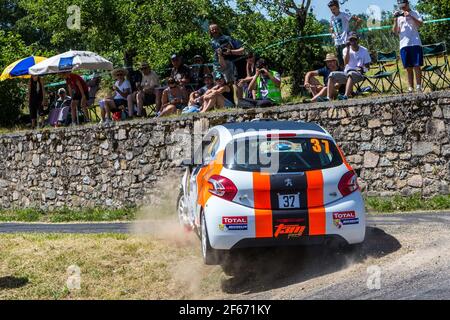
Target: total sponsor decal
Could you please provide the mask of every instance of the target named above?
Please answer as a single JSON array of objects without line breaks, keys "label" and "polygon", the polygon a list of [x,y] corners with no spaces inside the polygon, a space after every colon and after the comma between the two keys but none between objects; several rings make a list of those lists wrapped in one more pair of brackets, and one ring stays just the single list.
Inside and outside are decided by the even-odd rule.
[{"label": "total sponsor decal", "polygon": [[341,226],[347,225],[358,224],[359,222],[359,218],[356,218],[356,214],[355,211],[344,211],[342,212],[334,212],[333,215],[333,221],[336,227],[341,228],[343,227]]},{"label": "total sponsor decal", "polygon": [[247,230],[248,228],[248,220],[247,216],[236,216],[232,217],[222,217],[222,224],[219,225],[219,229],[222,231],[227,230],[234,230],[232,231],[239,230]]}]

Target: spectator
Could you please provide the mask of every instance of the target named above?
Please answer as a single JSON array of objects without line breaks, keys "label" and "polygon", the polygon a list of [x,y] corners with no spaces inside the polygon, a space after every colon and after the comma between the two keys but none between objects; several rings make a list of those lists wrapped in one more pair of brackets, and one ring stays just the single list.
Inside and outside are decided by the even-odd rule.
[{"label": "spectator", "polygon": [[245,98],[239,101],[239,106],[246,107],[266,107],[281,103],[281,78],[279,73],[268,69],[268,63],[263,59],[259,59],[256,64],[256,72],[249,85],[249,90],[253,92],[253,99]]},{"label": "spectator", "polygon": [[[227,35],[223,35],[220,27],[216,24],[210,24],[209,29],[210,35],[212,39],[211,41],[211,45],[215,53],[214,56],[214,71],[219,71],[224,74],[226,83],[234,83],[237,74],[238,79],[246,77],[245,60],[241,59],[245,52],[241,42],[232,38]],[[236,67],[235,63],[239,64]]]},{"label": "spectator", "polygon": [[229,108],[234,106],[234,101],[232,86],[231,84],[227,84],[224,73],[216,72],[214,77],[216,81],[215,86],[210,89],[204,94],[203,99],[203,106],[200,112],[204,113],[215,108],[221,109],[225,107]]},{"label": "spectator", "polygon": [[128,115],[131,119],[134,114],[134,104],[137,104],[137,108],[136,113],[138,117],[142,116],[143,110],[144,105],[148,105],[157,104],[157,109],[160,99],[160,91],[155,88],[160,87],[160,80],[156,72],[151,69],[150,65],[146,62],[142,62],[140,68],[141,76],[140,81],[135,83],[136,91],[135,91],[127,97],[128,111]]},{"label": "spectator", "polygon": [[[129,94],[131,94],[131,85],[129,80],[125,79],[128,72],[127,70],[122,68],[117,69],[113,70],[112,75],[116,81],[112,88],[114,91],[112,100],[111,98],[105,99],[104,107],[104,111],[102,113],[102,120],[108,123],[111,119],[111,112],[123,112],[128,105],[127,100]],[[105,112],[106,114],[106,120],[105,117]]]},{"label": "spectator", "polygon": [[198,90],[191,93],[189,99],[189,106],[193,106],[195,105],[201,108],[203,104],[203,95],[214,86],[214,80],[212,74],[205,74],[202,82],[204,82],[204,86],[202,87]]},{"label": "spectator", "polygon": [[101,75],[98,73],[94,73],[92,79],[88,81],[87,82],[88,89],[89,95],[88,99],[87,104],[88,107],[93,105],[95,102],[96,95],[98,91],[100,88],[101,79]]},{"label": "spectator", "polygon": [[237,88],[237,95],[238,99],[245,98],[252,98],[251,92],[248,90],[248,86],[256,72],[256,58],[255,53],[251,52],[247,54],[246,61],[246,77],[239,80],[238,79]]},{"label": "spectator", "polygon": [[76,74],[70,73],[63,73],[62,76],[66,81],[67,86],[69,95],[72,97],[71,106],[71,119],[72,125],[78,124],[77,112],[78,106],[81,101],[81,107],[83,111],[86,120],[89,121],[89,114],[87,108],[87,102],[89,95],[89,89],[86,83],[82,77]]},{"label": "spectator", "polygon": [[53,108],[50,112],[48,122],[52,126],[57,127],[61,125],[67,124],[67,117],[70,111],[71,107],[71,101],[72,99],[69,95],[68,97],[66,91],[63,87],[58,90],[58,97],[53,106]]},{"label": "spectator", "polygon": [[209,68],[205,63],[203,57],[199,55],[195,55],[193,59],[193,65],[191,68],[192,72],[191,73],[192,79],[191,77],[192,82],[196,85],[197,90],[204,86],[204,82],[203,82],[205,74],[210,74],[211,72]]},{"label": "spectator", "polygon": [[338,0],[333,0],[328,3],[328,6],[332,13],[330,24],[330,31],[334,40],[339,65],[342,69],[345,65],[342,53],[345,47],[348,40],[348,35],[350,31],[350,23],[352,20],[356,21],[356,27],[358,30],[363,20],[356,16],[352,16],[346,13],[340,11],[340,5]]},{"label": "spectator", "polygon": [[158,116],[164,116],[172,114],[176,112],[184,109],[188,102],[188,97],[185,89],[179,85],[174,78],[168,78],[168,87],[163,91],[162,98],[162,110]]},{"label": "spectator", "polygon": [[413,93],[414,83],[414,72],[416,79],[416,88],[417,92],[422,92],[422,72],[421,68],[424,64],[422,44],[418,29],[423,25],[423,21],[418,12],[411,10],[410,5],[408,0],[398,0],[399,9],[403,11],[394,12],[394,24],[393,31],[399,35],[400,39],[400,53],[403,65],[407,72],[409,86],[408,91]]},{"label": "spectator", "polygon": [[[326,66],[314,71],[310,71],[306,74],[305,79],[305,88],[309,90],[312,95],[312,99],[305,102],[311,102],[320,101],[320,97],[327,97],[327,89],[328,79],[331,72],[339,71],[338,62],[337,57],[333,54],[327,54],[325,60]],[[321,84],[317,78],[315,78],[319,76],[323,77],[323,84]]]},{"label": "spectator", "polygon": [[36,124],[43,115],[43,106],[47,104],[46,100],[44,99],[45,95],[45,90],[44,83],[42,78],[38,76],[31,76],[29,84],[28,96],[29,104],[29,109],[31,121],[31,126],[33,130],[36,126]]},{"label": "spectator", "polygon": [[371,62],[371,58],[368,50],[364,47],[359,45],[358,40],[359,40],[358,36],[354,31],[349,34],[349,41],[343,52],[345,67],[344,71],[336,71],[331,73],[328,82],[327,96],[328,96],[327,100],[333,99],[336,93],[336,84],[346,84],[345,96],[339,96],[340,99],[345,100],[352,96],[354,84],[365,80],[364,72],[367,72]]},{"label": "spectator", "polygon": [[191,70],[187,65],[183,64],[182,59],[182,57],[174,53],[171,57],[172,69],[171,71],[170,78],[173,78],[180,85],[182,78],[186,75],[190,76],[189,77],[190,79],[191,75]]},{"label": "spectator", "polygon": [[193,84],[192,83],[190,76],[188,74],[184,74],[180,82],[180,85],[185,89],[188,96],[193,92],[195,88]]}]

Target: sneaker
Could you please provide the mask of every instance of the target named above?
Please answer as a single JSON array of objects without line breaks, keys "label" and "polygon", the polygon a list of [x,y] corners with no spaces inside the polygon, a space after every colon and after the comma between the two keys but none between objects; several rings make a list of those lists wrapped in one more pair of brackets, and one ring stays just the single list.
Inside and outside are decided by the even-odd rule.
[{"label": "sneaker", "polygon": [[414,91],[412,87],[409,87],[408,89],[408,93],[413,93]]},{"label": "sneaker", "polygon": [[327,97],[318,97],[317,100],[319,102],[327,102],[331,100]]},{"label": "sneaker", "polygon": [[346,95],[338,95],[338,100],[348,100],[348,96]]},{"label": "sneaker", "polygon": [[416,91],[418,93],[423,93],[423,90],[422,86],[417,86]]}]

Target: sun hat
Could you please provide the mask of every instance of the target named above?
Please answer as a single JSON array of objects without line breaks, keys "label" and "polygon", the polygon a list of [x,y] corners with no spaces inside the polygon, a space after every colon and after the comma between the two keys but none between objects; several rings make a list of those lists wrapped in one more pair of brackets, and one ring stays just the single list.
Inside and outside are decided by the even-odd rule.
[{"label": "sun hat", "polygon": [[325,56],[327,57],[324,59],[325,62],[330,61],[338,61],[337,56],[336,58],[335,54],[329,53]]}]

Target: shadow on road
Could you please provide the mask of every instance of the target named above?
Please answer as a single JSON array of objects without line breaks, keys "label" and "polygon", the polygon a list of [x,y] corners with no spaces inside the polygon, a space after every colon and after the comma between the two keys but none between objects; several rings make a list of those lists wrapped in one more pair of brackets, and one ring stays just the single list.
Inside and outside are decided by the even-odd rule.
[{"label": "shadow on road", "polygon": [[27,277],[18,277],[10,276],[6,276],[4,277],[0,277],[0,290],[9,289],[14,289],[22,287],[26,285],[29,281]]},{"label": "shadow on road", "polygon": [[365,242],[351,249],[334,249],[324,246],[269,248],[255,248],[238,250],[230,253],[230,255],[221,265],[228,277],[222,281],[222,291],[230,294],[243,293],[254,293],[279,288],[292,284],[304,282],[310,279],[341,270],[355,263],[361,262],[370,257],[379,258],[401,249],[401,245],[397,239],[377,227],[367,227]]}]

